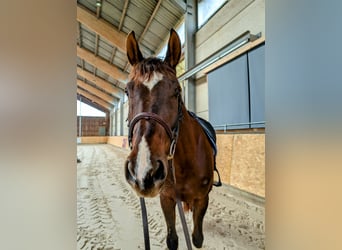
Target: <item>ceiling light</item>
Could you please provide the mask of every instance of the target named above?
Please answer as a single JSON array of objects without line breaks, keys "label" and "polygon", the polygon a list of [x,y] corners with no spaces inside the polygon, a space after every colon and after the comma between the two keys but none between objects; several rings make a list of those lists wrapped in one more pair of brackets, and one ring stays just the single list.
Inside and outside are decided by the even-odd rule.
[{"label": "ceiling light", "polygon": [[101,7],[101,1],[97,1],[96,4],[97,7]]}]

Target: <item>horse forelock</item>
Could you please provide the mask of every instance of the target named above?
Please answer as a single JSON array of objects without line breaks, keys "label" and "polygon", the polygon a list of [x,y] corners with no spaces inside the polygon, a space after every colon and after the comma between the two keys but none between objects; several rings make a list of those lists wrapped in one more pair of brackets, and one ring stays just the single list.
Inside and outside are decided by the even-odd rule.
[{"label": "horse forelock", "polygon": [[152,57],[143,60],[137,64],[133,66],[131,71],[130,74],[130,79],[139,84],[145,82],[145,81],[149,81],[154,77],[154,73],[159,73],[165,77],[165,78],[172,79],[176,77],[176,73],[174,69],[166,63],[160,59],[158,58]]}]

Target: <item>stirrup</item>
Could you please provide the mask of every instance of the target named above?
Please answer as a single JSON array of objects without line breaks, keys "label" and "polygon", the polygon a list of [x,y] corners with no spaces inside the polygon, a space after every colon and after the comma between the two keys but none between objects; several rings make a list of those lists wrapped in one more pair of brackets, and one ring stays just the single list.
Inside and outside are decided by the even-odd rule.
[{"label": "stirrup", "polygon": [[221,180],[220,175],[217,169],[215,167],[214,171],[217,173],[218,177],[218,181],[214,181],[213,184],[213,186],[219,187],[223,185],[222,184]]}]

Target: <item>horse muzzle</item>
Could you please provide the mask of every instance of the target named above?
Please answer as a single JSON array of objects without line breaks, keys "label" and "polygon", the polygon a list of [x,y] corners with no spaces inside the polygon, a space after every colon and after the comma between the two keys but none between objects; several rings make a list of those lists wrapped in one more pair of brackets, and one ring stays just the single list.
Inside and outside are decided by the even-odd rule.
[{"label": "horse muzzle", "polygon": [[152,163],[144,165],[140,164],[135,160],[127,159],[125,166],[125,177],[127,181],[133,188],[139,196],[146,197],[154,197],[159,194],[160,189],[164,182],[166,178],[167,174],[167,169],[165,165],[162,160],[157,160]]}]

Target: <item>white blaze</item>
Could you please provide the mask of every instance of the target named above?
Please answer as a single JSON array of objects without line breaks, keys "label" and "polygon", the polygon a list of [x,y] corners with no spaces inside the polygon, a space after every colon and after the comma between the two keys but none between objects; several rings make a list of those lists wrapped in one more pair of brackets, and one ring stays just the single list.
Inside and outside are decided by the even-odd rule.
[{"label": "white blaze", "polygon": [[137,180],[139,180],[142,184],[143,182],[142,181],[146,175],[152,167],[151,161],[150,156],[151,158],[151,153],[148,145],[144,136],[142,139],[140,143],[139,142],[139,147],[137,157],[136,171],[137,175]]},{"label": "white blaze", "polygon": [[143,85],[144,84],[146,86],[151,90],[154,86],[155,85],[160,81],[162,80],[163,76],[162,74],[158,72],[154,72],[152,77],[151,77],[149,81],[148,80],[144,81]]}]

